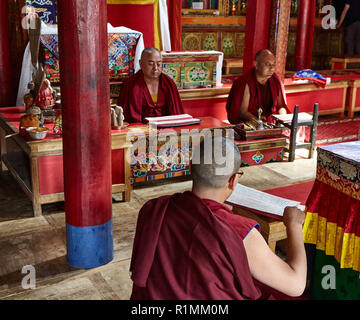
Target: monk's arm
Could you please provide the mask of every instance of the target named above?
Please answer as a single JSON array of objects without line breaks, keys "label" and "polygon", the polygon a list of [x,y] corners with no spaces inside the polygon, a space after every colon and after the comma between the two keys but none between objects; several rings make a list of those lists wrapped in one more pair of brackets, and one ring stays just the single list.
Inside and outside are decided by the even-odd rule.
[{"label": "monk's arm", "polygon": [[250,100],[250,90],[248,85],[246,84],[244,91],[243,98],[240,109],[240,119],[244,121],[248,121],[253,119],[257,120],[256,116],[255,116],[249,112],[248,111],[249,104]]},{"label": "monk's arm", "polygon": [[303,241],[302,226],[306,215],[298,209],[294,208],[286,208],[284,214],[284,223],[287,230],[288,244],[287,257],[285,261],[278,257],[269,247],[260,233],[254,228],[244,240],[244,244],[248,259],[250,270],[254,278],[263,283],[289,296],[300,296],[304,291],[306,284],[306,278],[307,268],[306,255]]},{"label": "monk's arm", "polygon": [[277,100],[277,106],[278,114],[287,114],[287,112],[285,106],[285,102],[282,96],[282,94],[279,94]]}]

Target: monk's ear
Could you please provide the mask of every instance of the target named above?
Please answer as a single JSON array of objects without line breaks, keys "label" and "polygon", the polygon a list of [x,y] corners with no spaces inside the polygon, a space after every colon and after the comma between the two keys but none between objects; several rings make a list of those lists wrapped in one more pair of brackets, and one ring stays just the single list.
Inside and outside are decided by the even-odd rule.
[{"label": "monk's ear", "polygon": [[238,179],[237,174],[235,174],[231,176],[228,182],[228,187],[230,190],[234,190],[238,182]]}]

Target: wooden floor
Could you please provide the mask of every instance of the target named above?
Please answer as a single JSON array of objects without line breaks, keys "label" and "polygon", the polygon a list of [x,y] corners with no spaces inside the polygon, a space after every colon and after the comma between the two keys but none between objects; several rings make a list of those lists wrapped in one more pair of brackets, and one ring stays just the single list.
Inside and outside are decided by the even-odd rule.
[{"label": "wooden floor", "polygon": [[[138,211],[147,200],[162,195],[185,191],[191,188],[191,181],[181,181],[138,188],[132,192],[132,201],[128,203],[117,202],[114,196],[113,208],[114,260],[107,265],[94,269],[88,270],[76,269],[69,266],[66,257],[66,244],[64,203],[43,206],[44,216],[36,218],[32,217],[32,208],[31,203],[9,174],[1,172],[0,177],[0,300],[40,300],[47,299],[74,300],[85,299],[108,300],[129,299],[132,284],[129,275],[129,265]],[[297,160],[292,163],[285,162],[268,164],[260,166],[244,168],[245,175],[240,180],[244,185],[263,190],[315,179],[316,163],[316,156],[312,159],[306,159],[306,150],[297,150]],[[24,276],[21,272],[22,268],[27,265],[34,265],[36,272],[36,289],[23,289],[21,284]]]}]

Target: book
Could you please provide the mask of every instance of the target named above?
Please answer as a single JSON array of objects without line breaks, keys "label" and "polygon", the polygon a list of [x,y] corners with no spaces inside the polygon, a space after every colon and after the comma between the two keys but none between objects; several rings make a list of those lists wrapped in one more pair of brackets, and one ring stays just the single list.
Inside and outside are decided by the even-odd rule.
[{"label": "book", "polygon": [[[271,116],[279,120],[287,123],[291,123],[293,119],[294,114],[281,114],[283,115],[278,114],[274,114]],[[300,123],[303,121],[310,121],[314,118],[313,117],[311,114],[303,112],[299,113],[298,114],[298,123]]]},{"label": "book", "polygon": [[200,119],[194,118],[191,115],[187,114],[183,114],[181,115],[168,116],[156,117],[151,117],[145,118],[149,123],[151,125],[164,128],[168,127],[183,126],[197,124],[198,124],[202,121]]},{"label": "book", "polygon": [[283,217],[284,209],[288,206],[297,207],[301,210],[305,210],[305,206],[301,205],[299,202],[276,196],[239,184],[238,184],[234,190],[232,194],[226,201],[227,204],[234,206],[238,206],[246,209],[250,209],[256,212],[274,215],[279,217]]}]

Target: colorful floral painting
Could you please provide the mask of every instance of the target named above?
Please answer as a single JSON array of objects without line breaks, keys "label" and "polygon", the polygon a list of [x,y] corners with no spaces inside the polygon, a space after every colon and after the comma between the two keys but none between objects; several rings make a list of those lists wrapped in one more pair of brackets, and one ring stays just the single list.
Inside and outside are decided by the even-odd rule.
[{"label": "colorful floral painting", "polygon": [[[108,34],[109,60],[109,74],[111,79],[120,79],[124,76],[134,73],[134,62],[136,49],[140,34],[136,33],[128,33],[124,34]],[[40,54],[41,60],[45,65],[46,76],[50,81],[57,82],[59,81],[60,74],[59,65],[58,40],[58,35],[50,34],[42,35],[40,39],[41,43]]]}]

